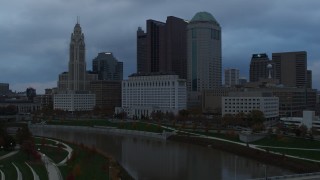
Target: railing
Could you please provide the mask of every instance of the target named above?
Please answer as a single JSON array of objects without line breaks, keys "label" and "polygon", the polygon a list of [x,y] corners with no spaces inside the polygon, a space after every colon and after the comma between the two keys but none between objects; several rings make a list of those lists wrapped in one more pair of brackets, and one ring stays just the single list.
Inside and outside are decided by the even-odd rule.
[{"label": "railing", "polygon": [[310,178],[314,178],[316,177],[320,179],[320,172],[317,172],[313,173],[309,173],[299,174],[285,175],[281,176],[267,177],[262,178],[252,179],[251,180],[278,180],[297,178],[301,178],[301,177],[305,178],[310,177]]}]

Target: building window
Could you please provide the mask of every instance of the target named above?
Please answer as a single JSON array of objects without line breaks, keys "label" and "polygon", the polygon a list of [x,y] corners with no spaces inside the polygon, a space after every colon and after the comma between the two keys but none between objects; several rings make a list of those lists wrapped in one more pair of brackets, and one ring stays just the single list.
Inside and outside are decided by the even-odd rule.
[{"label": "building window", "polygon": [[197,38],[197,34],[196,29],[192,29],[192,36],[193,40],[195,38]]}]

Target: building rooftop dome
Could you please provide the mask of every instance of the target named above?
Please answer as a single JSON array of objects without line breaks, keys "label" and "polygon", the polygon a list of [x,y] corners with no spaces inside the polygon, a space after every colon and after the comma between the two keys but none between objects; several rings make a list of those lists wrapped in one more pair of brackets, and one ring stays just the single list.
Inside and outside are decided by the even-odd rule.
[{"label": "building rooftop dome", "polygon": [[195,14],[193,18],[192,18],[190,22],[205,22],[203,21],[218,23],[214,17],[212,16],[213,15],[207,12],[199,12]]}]

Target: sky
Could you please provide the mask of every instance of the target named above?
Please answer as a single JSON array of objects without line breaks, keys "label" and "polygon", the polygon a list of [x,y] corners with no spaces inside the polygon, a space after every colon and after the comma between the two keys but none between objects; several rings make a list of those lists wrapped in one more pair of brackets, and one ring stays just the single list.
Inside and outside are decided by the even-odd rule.
[{"label": "sky", "polygon": [[124,78],[136,71],[136,31],[139,26],[145,30],[147,18],[165,22],[167,16],[175,16],[189,21],[198,11],[205,11],[211,13],[220,24],[222,29],[222,71],[226,68],[240,68],[240,75],[248,78],[251,55],[257,53],[267,53],[271,60],[272,52],[307,51],[308,59],[308,67],[313,73],[313,87],[320,90],[320,22],[320,0],[270,0],[266,1],[248,0],[121,0],[1,0],[0,5],[0,82],[10,84],[10,89],[14,91],[24,91],[29,87],[35,88],[38,94],[43,93],[45,88],[56,87],[58,75],[68,69],[68,58],[70,37],[79,15],[81,28],[85,36],[87,70],[92,70],[92,59],[96,57],[99,52],[112,52],[116,58],[124,63]]}]

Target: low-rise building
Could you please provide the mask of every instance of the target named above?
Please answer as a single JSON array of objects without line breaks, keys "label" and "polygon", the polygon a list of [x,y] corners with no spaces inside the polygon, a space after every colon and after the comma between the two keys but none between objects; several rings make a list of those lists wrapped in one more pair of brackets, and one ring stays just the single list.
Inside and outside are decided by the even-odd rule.
[{"label": "low-rise building", "polygon": [[54,109],[58,109],[66,111],[88,111],[93,110],[93,109],[95,106],[95,94],[90,93],[86,92],[65,92],[67,93],[55,94],[54,93],[53,104]]},{"label": "low-rise building", "polygon": [[173,75],[163,74],[157,73],[159,74],[134,74],[130,76],[128,80],[122,81],[122,106],[117,108],[116,109],[116,113],[126,112],[129,117],[136,117],[141,118],[142,116],[146,117],[150,117],[152,112],[159,111],[164,113],[171,112],[178,115],[179,110],[186,109],[186,80],[182,79],[179,79],[178,75]]},{"label": "low-rise building", "polygon": [[285,126],[290,127],[298,127],[302,125],[305,125],[309,130],[313,128],[319,131],[320,131],[320,120],[319,116],[315,116],[315,112],[313,111],[303,111],[303,116],[301,117],[284,117],[280,118],[280,122],[282,122]]},{"label": "low-rise building", "polygon": [[278,97],[274,97],[271,93],[251,92],[238,92],[234,93],[231,93],[227,96],[222,98],[222,117],[226,114],[232,114],[234,115],[240,113],[244,113],[246,114],[252,112],[252,110],[258,110],[262,112],[263,112],[264,116],[267,121],[274,120],[276,120],[279,116],[279,99]]},{"label": "low-rise building", "polygon": [[121,106],[121,81],[98,80],[95,81],[91,81],[90,84],[90,91],[96,95],[96,106],[108,110],[112,110],[113,113],[114,108],[117,107]]}]

